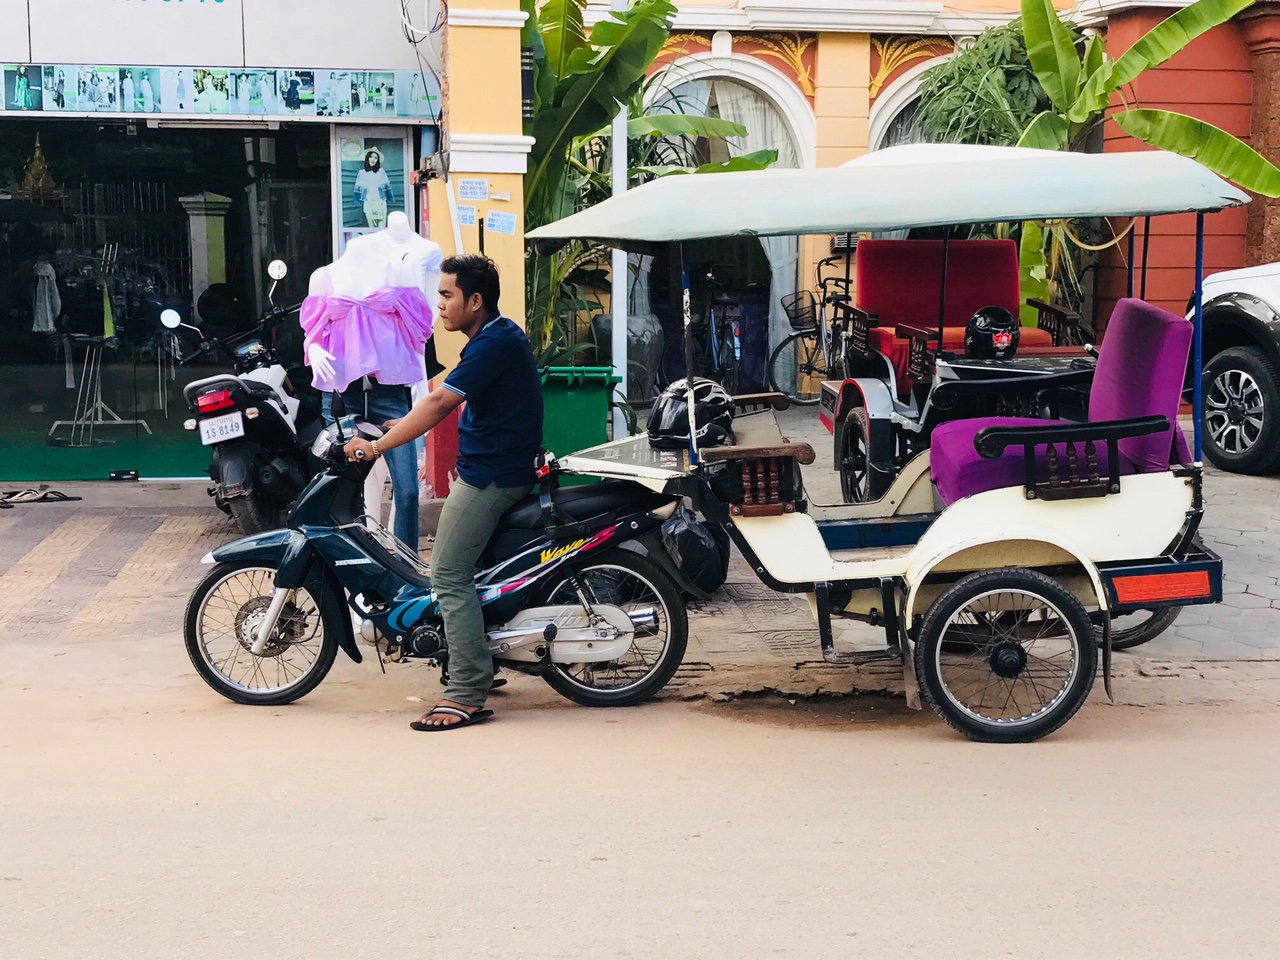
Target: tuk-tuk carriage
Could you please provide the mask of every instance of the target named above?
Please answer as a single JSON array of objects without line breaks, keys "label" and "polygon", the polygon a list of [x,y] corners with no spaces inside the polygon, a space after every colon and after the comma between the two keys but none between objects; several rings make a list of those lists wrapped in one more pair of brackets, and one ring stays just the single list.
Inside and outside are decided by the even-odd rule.
[{"label": "tuk-tuk carriage", "polygon": [[[785,399],[771,395],[740,399],[731,444],[675,450],[654,449],[644,436],[622,439],[560,459],[558,470],[687,494],[710,522],[723,525],[759,579],[776,590],[805,595],[815,617],[824,659],[837,664],[900,660],[909,704],[919,707],[919,693],[953,728],[978,741],[1025,743],[1061,728],[1088,698],[1100,658],[1110,693],[1111,620],[1126,613],[1221,601],[1222,562],[1197,536],[1203,514],[1198,324],[1131,297],[1118,304],[1097,362],[1085,421],[1006,416],[952,420],[934,427],[930,444],[914,453],[875,500],[827,505],[809,502],[799,466],[815,462],[813,448],[784,437],[772,412]],[[1247,196],[1192,160],[1161,152],[1084,155],[1010,149],[986,159],[923,163],[917,150],[909,160],[824,169],[663,178],[529,234],[532,241],[549,247],[579,237],[638,251],[666,242],[736,235],[818,234],[955,224],[1192,212],[1197,213],[1196,314],[1198,322],[1205,213],[1248,202]],[[893,391],[873,378],[853,378],[838,386],[838,400],[875,421],[906,418]],[[1081,370],[977,381],[974,390],[1029,393],[1039,403],[1079,381]],[[884,628],[884,650],[837,651],[832,618],[856,620]],[[1189,448],[1176,421],[1189,354],[1194,354],[1195,437]],[[563,491],[556,500],[571,515],[576,492]],[[690,389],[690,439],[698,436]]]}]

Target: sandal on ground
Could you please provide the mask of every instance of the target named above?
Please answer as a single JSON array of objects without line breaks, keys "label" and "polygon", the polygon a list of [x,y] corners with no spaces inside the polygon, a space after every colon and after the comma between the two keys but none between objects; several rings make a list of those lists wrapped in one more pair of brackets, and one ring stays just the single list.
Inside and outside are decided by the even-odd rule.
[{"label": "sandal on ground", "polygon": [[414,721],[409,724],[413,730],[424,732],[434,732],[458,729],[483,722],[493,717],[494,711],[486,709],[479,709],[473,712],[469,712],[463,709],[449,706],[439,705],[430,710],[426,716],[446,715],[459,718],[459,722],[445,725],[426,724],[421,721]]},{"label": "sandal on ground", "polygon": [[42,490],[30,488],[23,490],[0,493],[0,500],[9,505],[21,503],[60,502],[78,501],[83,498],[76,496],[69,496],[58,491],[46,489]]}]

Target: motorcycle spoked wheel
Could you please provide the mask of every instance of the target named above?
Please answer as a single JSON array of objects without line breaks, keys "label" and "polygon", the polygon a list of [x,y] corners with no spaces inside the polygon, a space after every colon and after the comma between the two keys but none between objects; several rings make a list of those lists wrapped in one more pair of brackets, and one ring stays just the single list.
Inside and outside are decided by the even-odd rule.
[{"label": "motorcycle spoked wheel", "polygon": [[276,569],[258,562],[244,561],[217,565],[197,586],[187,606],[184,630],[185,648],[199,676],[218,693],[237,703],[256,705],[280,705],[294,702],[313,690],[326,676],[334,662],[338,648],[337,634],[343,625],[323,612],[320,599],[304,588],[296,591],[284,608],[271,641],[262,656],[254,656],[250,649],[272,597]]},{"label": "motorcycle spoked wheel", "polygon": [[[542,676],[558,694],[578,704],[595,707],[630,706],[653,697],[671,680],[684,658],[688,636],[687,614],[677,587],[657,565],[630,550],[613,550],[579,568],[579,577],[590,602],[616,606],[628,612],[649,607],[656,609],[657,621],[651,632],[636,635],[626,656],[606,663],[552,664],[552,672]],[[538,605],[579,604],[578,592],[568,577],[552,579],[539,598]]]}]

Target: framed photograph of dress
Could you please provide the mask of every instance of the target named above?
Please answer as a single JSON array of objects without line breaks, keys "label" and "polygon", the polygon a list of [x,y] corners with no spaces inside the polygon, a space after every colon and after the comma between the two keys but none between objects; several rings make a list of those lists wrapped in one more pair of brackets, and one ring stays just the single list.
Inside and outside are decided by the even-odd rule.
[{"label": "framed photograph of dress", "polygon": [[410,176],[415,160],[412,138],[402,128],[337,126],[333,129],[332,142],[334,189],[335,256],[341,256],[351,237],[385,229],[389,215],[397,211],[408,213],[412,221],[416,206],[412,200]]}]

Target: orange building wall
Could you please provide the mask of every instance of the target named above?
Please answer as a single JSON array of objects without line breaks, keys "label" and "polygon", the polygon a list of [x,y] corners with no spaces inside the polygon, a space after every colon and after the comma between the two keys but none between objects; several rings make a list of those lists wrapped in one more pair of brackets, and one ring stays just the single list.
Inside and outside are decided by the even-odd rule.
[{"label": "orange building wall", "polygon": [[[1165,109],[1194,116],[1249,141],[1251,119],[1252,77],[1249,55],[1237,26],[1230,22],[1203,35],[1165,65],[1148,71],[1112,102],[1114,107],[1128,106]],[[1195,215],[1153,217],[1146,299],[1176,313],[1183,313],[1194,284],[1195,244]],[[1246,212],[1243,207],[1206,216],[1206,274],[1245,265]],[[1145,8],[1112,15],[1106,37],[1108,50],[1113,57],[1121,56],[1147,31],[1176,11]],[[1125,295],[1127,240],[1106,257],[1099,278],[1097,320],[1103,327],[1116,299]],[[1104,127],[1106,152],[1150,149],[1147,145],[1130,137],[1109,119]],[[1142,256],[1141,220],[1135,257],[1140,265]],[[1135,295],[1141,283],[1141,275],[1135,278]]]}]

